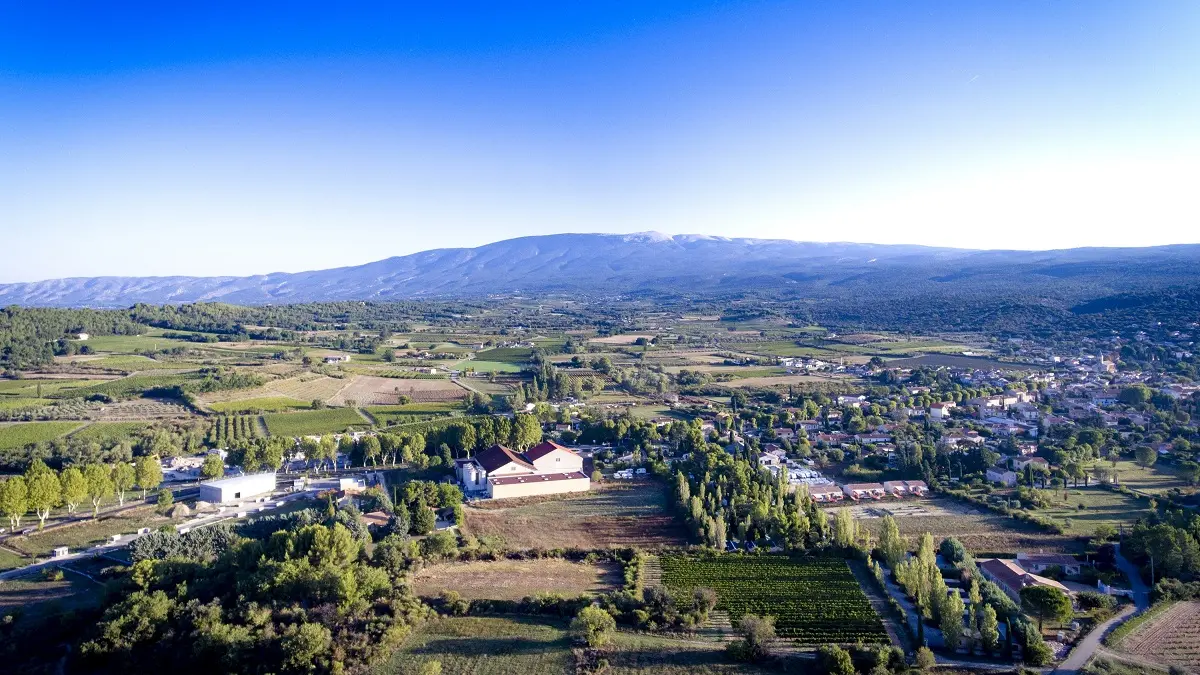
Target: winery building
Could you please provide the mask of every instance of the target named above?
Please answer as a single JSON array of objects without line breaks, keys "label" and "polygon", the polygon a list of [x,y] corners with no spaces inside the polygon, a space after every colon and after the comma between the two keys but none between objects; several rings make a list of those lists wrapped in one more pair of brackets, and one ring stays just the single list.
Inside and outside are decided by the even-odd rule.
[{"label": "winery building", "polygon": [[552,442],[544,442],[520,453],[500,445],[494,445],[470,458],[456,460],[456,474],[467,496],[484,497],[496,499],[588,491],[590,487],[590,478],[583,472],[583,459],[574,451]]}]

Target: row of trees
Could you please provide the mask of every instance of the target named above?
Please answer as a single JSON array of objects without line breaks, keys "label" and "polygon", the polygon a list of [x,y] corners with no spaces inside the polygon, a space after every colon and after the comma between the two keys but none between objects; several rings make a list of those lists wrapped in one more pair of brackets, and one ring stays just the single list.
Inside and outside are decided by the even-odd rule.
[{"label": "row of trees", "polygon": [[73,514],[82,503],[90,502],[96,518],[103,502],[115,496],[120,505],[124,505],[126,493],[135,487],[141,490],[144,499],[147,491],[159,487],[163,478],[161,467],[156,458],[142,457],[136,463],[88,464],[81,467],[69,466],[58,473],[39,460],[34,461],[24,475],[12,476],[0,483],[0,510],[8,519],[13,530],[19,529],[21,521],[31,510],[35,513],[41,530],[54,508],[65,506],[68,514]]}]

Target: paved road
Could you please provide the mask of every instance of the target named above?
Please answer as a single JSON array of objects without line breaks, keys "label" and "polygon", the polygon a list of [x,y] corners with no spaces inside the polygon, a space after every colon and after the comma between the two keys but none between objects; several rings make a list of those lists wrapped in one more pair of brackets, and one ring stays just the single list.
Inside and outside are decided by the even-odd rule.
[{"label": "paved road", "polygon": [[1120,624],[1149,607],[1149,588],[1141,579],[1139,569],[1121,554],[1118,546],[1116,557],[1117,565],[1128,577],[1133,594],[1134,606],[1126,606],[1114,616],[1097,626],[1074,647],[1068,656],[1054,671],[1056,675],[1075,675],[1101,648],[1101,641],[1110,632]]}]

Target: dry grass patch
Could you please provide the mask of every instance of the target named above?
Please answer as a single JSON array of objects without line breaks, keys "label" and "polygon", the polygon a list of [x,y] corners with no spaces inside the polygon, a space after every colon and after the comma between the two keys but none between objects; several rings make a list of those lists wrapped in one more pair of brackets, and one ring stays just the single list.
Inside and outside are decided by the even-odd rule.
[{"label": "dry grass patch", "polygon": [[477,537],[499,537],[507,547],[516,549],[574,547],[587,549],[632,546],[646,548],[684,545],[686,541],[683,529],[669,512],[664,488],[655,482],[639,481],[632,483],[601,485],[586,493],[510,500],[485,501],[470,505],[466,509],[467,519],[463,531]]},{"label": "dry grass patch", "polygon": [[409,396],[415,402],[433,402],[454,400],[464,398],[467,393],[466,389],[447,379],[394,378],[358,375],[328,401],[334,405],[346,405],[346,401],[355,401],[357,405],[396,405],[401,395]]},{"label": "dry grass patch", "polygon": [[454,590],[467,599],[517,600],[543,593],[550,593],[571,596],[606,592],[620,588],[624,580],[619,566],[611,563],[591,563],[575,562],[559,559],[523,560],[477,561],[437,565],[423,569],[413,577],[411,584],[416,595],[428,597],[437,595],[446,590]]},{"label": "dry grass patch", "polygon": [[1200,669],[1200,601],[1178,603],[1134,631],[1120,643],[1120,651],[1137,655],[1166,665],[1179,666],[1195,670]]}]

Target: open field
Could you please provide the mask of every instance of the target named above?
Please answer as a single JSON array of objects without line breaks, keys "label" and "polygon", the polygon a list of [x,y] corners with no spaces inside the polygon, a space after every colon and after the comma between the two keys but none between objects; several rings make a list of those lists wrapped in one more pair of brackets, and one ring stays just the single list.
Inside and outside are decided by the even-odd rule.
[{"label": "open field", "polygon": [[643,338],[650,340],[655,337],[653,334],[643,333],[637,334],[625,334],[592,338],[588,341],[593,343],[611,345],[630,345],[635,344],[638,339]]},{"label": "open field", "polygon": [[477,537],[499,537],[508,548],[553,548],[557,547],[602,548],[613,546],[638,546],[647,548],[685,544],[684,531],[669,512],[663,487],[657,483],[639,481],[630,483],[601,485],[586,493],[523,499],[486,501],[468,505],[464,531]]},{"label": "open field", "polygon": [[112,444],[131,439],[143,430],[149,428],[150,424],[145,422],[94,422],[70,434],[72,439],[77,440],[93,441],[103,444]]},{"label": "open field", "polygon": [[529,362],[533,352],[531,348],[521,348],[512,347],[508,348],[498,348],[486,350],[476,353],[476,358],[482,361],[486,361],[503,362],[517,364],[523,364]]},{"label": "open field", "polygon": [[[438,619],[420,628],[386,661],[369,671],[373,675],[405,675],[416,672],[426,662],[439,661],[443,675],[558,675],[575,672],[571,649],[572,645],[566,622],[542,617],[504,616],[500,617],[459,617]],[[712,675],[755,674],[769,672],[747,664],[733,664],[728,661],[720,643],[705,644],[644,635],[618,632],[614,635],[611,650],[604,655],[610,663],[605,675]]]},{"label": "open field", "polygon": [[67,572],[63,580],[55,581],[42,579],[40,575],[32,575],[3,582],[0,586],[0,617],[19,608],[23,619],[40,614],[41,610],[56,606],[63,608],[70,607],[80,607],[97,603],[103,598],[103,587],[79,575]]},{"label": "open field", "polygon": [[55,401],[51,399],[8,396],[0,396],[0,411],[14,411],[41,407],[53,404]]},{"label": "open field", "polygon": [[462,404],[456,401],[451,402],[414,403],[406,405],[386,406],[372,406],[363,409],[379,424],[385,426],[415,421],[429,417],[450,415],[463,410]]},{"label": "open field", "polygon": [[269,412],[281,412],[311,408],[311,403],[288,397],[266,397],[262,398],[251,398],[211,403],[206,406],[211,410],[218,413],[241,413],[252,412],[256,413]]},{"label": "open field", "polygon": [[1178,666],[1195,670],[1200,669],[1200,600],[1177,603],[1140,626],[1119,642],[1119,651],[1128,653],[1169,666]]},{"label": "open field", "polygon": [[116,397],[126,397],[138,395],[147,390],[157,388],[165,388],[183,384],[191,380],[197,379],[197,375],[164,374],[146,375],[141,374],[97,383],[74,390],[79,395],[104,394]]},{"label": "open field", "polygon": [[108,422],[122,422],[155,419],[172,419],[192,416],[191,410],[173,401],[142,398],[104,405],[102,409],[91,416],[95,419]]},{"label": "open field", "polygon": [[340,379],[312,373],[306,373],[300,376],[272,381],[260,387],[203,394],[200,399],[207,405],[251,399],[268,398],[289,398],[309,404],[315,400],[326,401],[335,395],[341,389],[349,384],[350,379]]},{"label": "open field", "polygon": [[263,415],[263,419],[269,432],[275,436],[301,436],[344,432],[350,427],[367,427],[370,423],[352,408],[335,408],[333,409],[317,410],[287,413],[278,413]]},{"label": "open field", "polygon": [[200,368],[199,364],[179,361],[167,361],[134,355],[121,355],[86,361],[82,364],[90,368],[100,368],[130,372],[153,370],[194,370]]},{"label": "open field", "polygon": [[539,559],[535,560],[514,560],[480,561],[442,564],[424,568],[413,577],[411,586],[417,595],[429,597],[438,595],[444,590],[454,590],[467,599],[488,599],[519,600],[526,597],[549,593],[570,596],[599,593],[619,589],[623,583],[623,575],[618,565],[610,563],[578,563],[560,559]]},{"label": "open field", "polygon": [[184,340],[170,339],[152,334],[133,336],[122,335],[100,336],[91,336],[86,342],[77,342],[77,344],[85,344],[96,352],[133,353],[147,351],[155,351],[180,346],[191,346],[196,344]]},{"label": "open field", "polygon": [[484,373],[498,372],[499,373],[518,373],[523,369],[520,364],[509,362],[478,360],[472,360],[459,361],[454,367],[461,369],[472,369],[477,372]]},{"label": "open field", "polygon": [[1068,488],[1065,492],[1057,490],[1046,490],[1053,503],[1052,508],[1038,509],[1035,513],[1052,519],[1059,523],[1069,535],[1085,535],[1094,533],[1097,527],[1103,524],[1119,529],[1122,525],[1127,529],[1132,527],[1138,519],[1149,516],[1151,512],[1145,500],[1096,486],[1085,488]]},{"label": "open field", "polygon": [[1042,370],[1042,367],[1032,364],[1021,364],[1001,361],[984,357],[966,356],[950,354],[927,354],[917,357],[892,360],[888,362],[888,366],[902,368],[936,367],[941,366],[950,367],[1025,371],[1034,370]]},{"label": "open field", "polygon": [[994,554],[1019,550],[1074,553],[1079,551],[1080,545],[1072,539],[1039,530],[1033,525],[979,509],[971,505],[948,498],[939,497],[919,500],[890,500],[829,508],[829,518],[839,508],[850,508],[853,515],[878,535],[880,524],[879,518],[887,512],[894,516],[901,533],[915,549],[916,540],[927,531],[938,541],[949,536],[957,537],[968,549],[977,554]]},{"label": "open field", "polygon": [[718,595],[717,608],[726,610],[735,624],[744,614],[775,615],[778,635],[806,644],[873,642],[887,644],[888,638],[880,619],[844,560],[830,557],[795,558],[784,555],[757,555],[719,554],[708,556],[692,556],[673,554],[660,556],[663,585],[673,592],[687,594],[697,587],[711,587]]},{"label": "open field", "polygon": [[742,378],[723,384],[730,387],[761,387],[788,386],[817,383],[825,384],[852,383],[856,378],[844,375],[816,375],[794,374],[790,375],[767,376]]},{"label": "open field", "polygon": [[392,405],[397,404],[401,395],[406,395],[418,402],[448,401],[465,398],[467,391],[448,379],[431,379],[393,378],[358,375],[353,378],[347,386],[343,388],[328,401],[334,405],[346,405],[348,401],[354,401],[356,405]]},{"label": "open field", "polygon": [[1161,467],[1157,464],[1147,468],[1142,468],[1132,461],[1126,460],[1120,460],[1114,465],[1105,461],[1104,466],[1116,472],[1118,480],[1120,484],[1133,490],[1149,493],[1157,493],[1164,492],[1172,488],[1183,488],[1187,487],[1186,483],[1167,467]]},{"label": "open field", "polygon": [[[7,540],[6,545],[32,556],[47,556],[57,546],[68,546],[74,552],[107,541],[111,535],[133,533],[144,527],[156,528],[164,524],[173,522],[170,518],[158,515],[151,506],[133,509],[109,517],[102,517],[95,521],[89,520],[65,527]],[[141,494],[132,491],[127,494],[126,501]],[[103,506],[110,506],[116,503],[115,497]],[[81,511],[91,512],[81,505]]]},{"label": "open field", "polygon": [[27,423],[10,423],[0,424],[0,449],[13,449],[22,448],[30,444],[53,440],[66,434],[82,426],[82,422],[29,422]]}]

